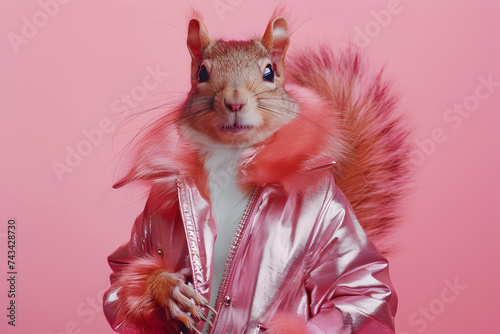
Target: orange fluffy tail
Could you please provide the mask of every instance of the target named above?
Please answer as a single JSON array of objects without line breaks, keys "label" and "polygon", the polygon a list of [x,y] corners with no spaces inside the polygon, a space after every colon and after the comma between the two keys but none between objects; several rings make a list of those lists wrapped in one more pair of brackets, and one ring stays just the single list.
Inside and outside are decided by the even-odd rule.
[{"label": "orange fluffy tail", "polygon": [[401,198],[407,190],[410,176],[409,159],[410,148],[408,137],[410,132],[404,121],[403,117],[396,112],[397,97],[389,82],[382,77],[382,71],[372,76],[367,72],[358,52],[350,50],[335,54],[329,48],[323,48],[318,52],[306,51],[294,57],[287,65],[287,74],[291,82],[313,90],[335,107],[332,113],[339,125],[340,131],[338,140],[347,146],[346,152],[337,158],[336,182],[349,200],[362,226],[373,241],[380,247],[382,242],[400,219],[401,207]]}]

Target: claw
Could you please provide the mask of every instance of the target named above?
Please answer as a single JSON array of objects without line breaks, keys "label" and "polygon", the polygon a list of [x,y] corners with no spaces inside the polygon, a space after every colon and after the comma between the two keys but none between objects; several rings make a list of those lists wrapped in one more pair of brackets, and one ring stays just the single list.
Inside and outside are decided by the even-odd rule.
[{"label": "claw", "polygon": [[208,316],[203,313],[201,319],[203,321],[209,324],[210,327],[213,327],[213,325],[211,321],[206,317]]},{"label": "claw", "polygon": [[198,334],[202,334],[196,327],[196,323],[200,320],[204,321],[213,329],[213,324],[208,318],[203,308],[207,309],[215,315],[219,314],[215,310],[204,297],[196,292],[193,287],[188,285],[183,282],[180,276],[184,273],[172,274],[165,273],[158,277],[158,282],[154,281],[154,285],[155,300],[164,305],[166,313],[168,319],[174,319],[181,322],[188,330]]},{"label": "claw", "polygon": [[214,313],[212,314],[218,315],[218,312],[208,304],[206,305],[202,305],[211,311]]},{"label": "claw", "polygon": [[197,295],[193,296],[195,298],[195,302],[200,305],[204,307],[205,307],[211,311],[216,315],[218,314],[215,310],[215,309],[211,307],[209,303],[203,296],[196,294]]}]

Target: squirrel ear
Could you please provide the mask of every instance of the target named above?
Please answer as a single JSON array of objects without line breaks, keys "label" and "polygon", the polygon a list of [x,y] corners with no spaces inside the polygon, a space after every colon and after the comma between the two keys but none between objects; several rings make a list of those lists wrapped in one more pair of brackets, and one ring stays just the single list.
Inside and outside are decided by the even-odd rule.
[{"label": "squirrel ear", "polygon": [[210,41],[209,35],[205,25],[201,20],[197,19],[191,19],[188,27],[187,46],[192,58],[194,64],[199,65],[202,60],[202,53],[205,48],[209,45]]},{"label": "squirrel ear", "polygon": [[275,61],[279,62],[283,60],[290,41],[288,29],[288,23],[284,17],[278,17],[269,22],[263,37],[261,41],[266,48],[272,52],[273,58],[276,58]]}]

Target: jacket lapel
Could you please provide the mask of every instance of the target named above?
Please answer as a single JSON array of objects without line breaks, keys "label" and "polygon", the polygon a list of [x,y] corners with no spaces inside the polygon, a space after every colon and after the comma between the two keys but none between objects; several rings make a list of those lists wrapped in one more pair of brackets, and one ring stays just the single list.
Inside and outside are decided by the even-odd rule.
[{"label": "jacket lapel", "polygon": [[211,285],[213,250],[213,246],[216,234],[216,228],[215,223],[212,217],[212,210],[209,202],[205,200],[198,190],[193,181],[180,175],[178,180],[179,202],[180,209],[183,220],[193,273],[193,281],[196,291],[203,295],[207,300],[211,300],[209,294]]}]

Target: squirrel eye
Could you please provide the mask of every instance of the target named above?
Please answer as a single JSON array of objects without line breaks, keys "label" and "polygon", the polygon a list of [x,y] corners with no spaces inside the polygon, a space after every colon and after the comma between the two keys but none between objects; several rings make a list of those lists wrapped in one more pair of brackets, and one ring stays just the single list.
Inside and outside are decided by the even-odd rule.
[{"label": "squirrel eye", "polygon": [[271,64],[270,64],[268,65],[267,65],[264,71],[263,79],[266,81],[273,82],[274,80],[274,72]]},{"label": "squirrel eye", "polygon": [[198,78],[199,82],[205,82],[209,80],[209,75],[207,69],[205,65],[201,65],[201,66],[198,72]]}]

